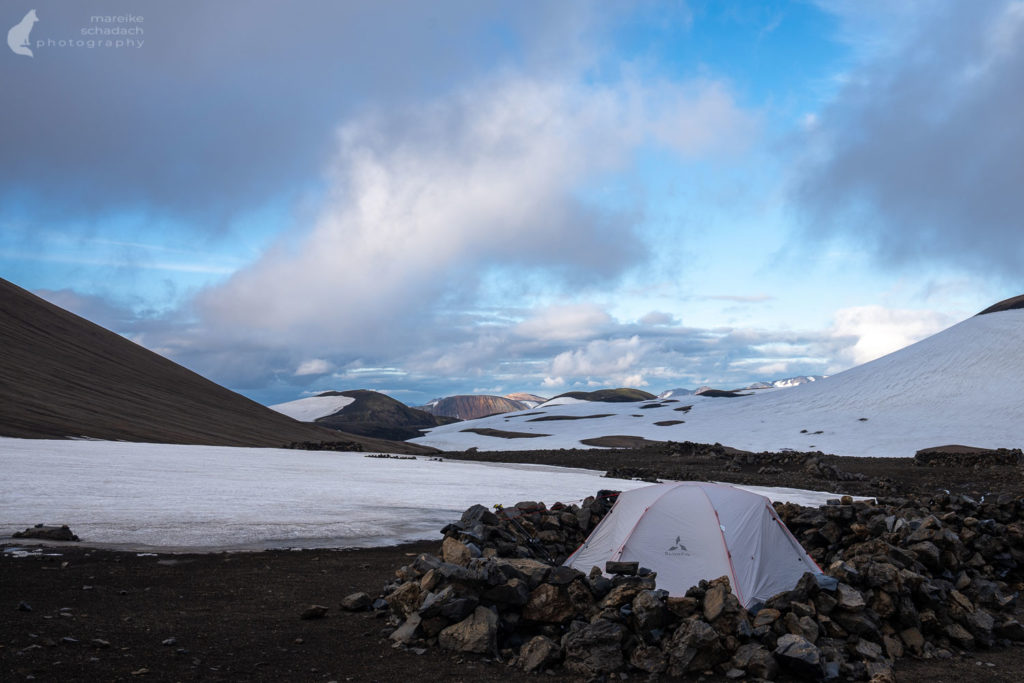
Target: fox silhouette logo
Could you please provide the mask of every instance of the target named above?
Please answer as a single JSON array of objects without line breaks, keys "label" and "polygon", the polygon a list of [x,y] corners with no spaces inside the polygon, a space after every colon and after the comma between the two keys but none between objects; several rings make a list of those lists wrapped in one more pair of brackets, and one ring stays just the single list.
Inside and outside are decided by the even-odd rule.
[{"label": "fox silhouette logo", "polygon": [[688,554],[688,550],[681,540],[681,536],[677,536],[674,544],[665,551],[665,555],[683,555]]},{"label": "fox silhouette logo", "polygon": [[16,54],[30,57],[34,56],[30,46],[29,36],[34,25],[38,20],[35,8],[28,12],[19,23],[9,29],[7,36],[7,42],[10,49]]}]

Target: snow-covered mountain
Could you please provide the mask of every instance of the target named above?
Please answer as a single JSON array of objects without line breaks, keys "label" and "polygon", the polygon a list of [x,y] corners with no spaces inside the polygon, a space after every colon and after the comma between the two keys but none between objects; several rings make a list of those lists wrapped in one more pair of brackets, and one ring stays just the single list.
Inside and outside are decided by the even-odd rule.
[{"label": "snow-covered mountain", "polygon": [[1024,446],[1024,327],[1024,308],[994,308],[904,349],[822,380],[808,381],[782,391],[760,391],[726,400],[698,395],[667,397],[643,403],[601,404],[586,401],[542,406],[543,415],[510,414],[436,428],[414,442],[457,451],[476,446],[480,450],[538,449],[580,447],[583,440],[614,435],[661,441],[718,442],[744,450],[819,450],[844,455],[873,456],[911,456],[919,449],[951,443],[991,448]]}]

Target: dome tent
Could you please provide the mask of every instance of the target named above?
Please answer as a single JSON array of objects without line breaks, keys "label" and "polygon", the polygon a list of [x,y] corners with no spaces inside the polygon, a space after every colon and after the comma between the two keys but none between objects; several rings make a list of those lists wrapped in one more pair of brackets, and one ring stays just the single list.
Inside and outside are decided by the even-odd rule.
[{"label": "dome tent", "polygon": [[595,565],[603,569],[606,561],[634,561],[657,572],[657,587],[679,597],[701,580],[728,576],[733,591],[743,606],[748,608],[780,592],[792,589],[805,572],[820,574],[821,570],[782,523],[768,499],[763,496],[726,485],[702,482],[669,482],[622,492],[609,513],[597,526],[586,541],[565,561],[565,565],[585,572]]}]

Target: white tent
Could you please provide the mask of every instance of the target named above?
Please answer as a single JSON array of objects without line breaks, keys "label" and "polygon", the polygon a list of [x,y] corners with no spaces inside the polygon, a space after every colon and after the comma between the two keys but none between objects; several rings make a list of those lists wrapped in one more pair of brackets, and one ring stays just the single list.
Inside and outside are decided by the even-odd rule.
[{"label": "white tent", "polygon": [[806,553],[782,522],[767,498],[726,485],[701,482],[669,482],[622,492],[609,513],[593,531],[587,540],[564,563],[587,573],[594,565],[603,569],[607,561],[636,562],[657,572],[657,587],[679,597],[701,580],[728,576],[734,593],[746,608],[777,593],[792,589],[805,572],[820,573],[820,569]]}]

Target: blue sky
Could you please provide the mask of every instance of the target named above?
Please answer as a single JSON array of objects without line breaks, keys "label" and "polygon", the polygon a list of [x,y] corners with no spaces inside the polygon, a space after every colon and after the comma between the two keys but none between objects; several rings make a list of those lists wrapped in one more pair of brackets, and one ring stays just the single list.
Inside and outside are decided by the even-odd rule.
[{"label": "blue sky", "polygon": [[[726,387],[799,374],[831,374],[916,341],[1024,289],[1023,194],[1024,2],[1004,0],[964,2],[401,2],[378,3],[163,2],[6,2],[1,17],[12,27],[35,8],[30,57],[7,50],[0,59],[5,97],[0,177],[0,275],[258,401],[273,403],[328,389],[374,388],[412,404],[453,393],[530,391],[550,395],[577,388],[631,385],[654,391],[707,384]],[[81,44],[83,28],[142,28],[122,47]]]}]

